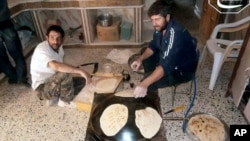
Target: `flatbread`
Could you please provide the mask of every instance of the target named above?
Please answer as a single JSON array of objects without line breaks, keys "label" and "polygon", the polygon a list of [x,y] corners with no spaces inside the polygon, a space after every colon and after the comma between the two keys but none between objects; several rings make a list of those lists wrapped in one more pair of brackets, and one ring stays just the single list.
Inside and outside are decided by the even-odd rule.
[{"label": "flatbread", "polygon": [[128,117],[128,109],[125,105],[121,104],[113,104],[109,106],[103,111],[103,112],[100,118],[100,126],[105,135],[109,136],[113,136],[117,134],[125,125],[127,123]]},{"label": "flatbread", "polygon": [[134,94],[134,89],[129,89],[125,90],[115,93],[115,96],[124,97],[134,97],[134,96],[133,92]]},{"label": "flatbread", "polygon": [[135,121],[136,125],[139,129],[142,136],[148,139],[151,139],[159,130],[162,122],[162,118],[161,117],[156,110],[150,107],[146,107],[146,109],[138,110],[136,110],[135,115]]},{"label": "flatbread", "polygon": [[225,139],[225,130],[224,125],[220,120],[213,116],[207,115],[203,114],[205,115],[198,115],[194,116],[189,120],[188,125],[188,129],[195,137],[199,138],[200,141],[224,141]]},{"label": "flatbread", "polygon": [[104,78],[106,79],[101,79],[96,82],[95,87],[96,92],[112,92],[116,86],[117,82],[117,79],[115,78]]}]

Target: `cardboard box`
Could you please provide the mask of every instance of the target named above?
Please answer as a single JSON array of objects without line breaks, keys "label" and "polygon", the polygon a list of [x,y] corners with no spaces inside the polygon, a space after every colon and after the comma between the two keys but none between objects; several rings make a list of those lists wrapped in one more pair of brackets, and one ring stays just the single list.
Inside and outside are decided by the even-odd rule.
[{"label": "cardboard box", "polygon": [[118,19],[116,20],[114,20],[111,26],[107,26],[107,27],[102,26],[98,23],[96,26],[97,32],[97,37],[99,41],[116,41],[120,40],[120,32],[119,34],[120,25],[121,21]]}]

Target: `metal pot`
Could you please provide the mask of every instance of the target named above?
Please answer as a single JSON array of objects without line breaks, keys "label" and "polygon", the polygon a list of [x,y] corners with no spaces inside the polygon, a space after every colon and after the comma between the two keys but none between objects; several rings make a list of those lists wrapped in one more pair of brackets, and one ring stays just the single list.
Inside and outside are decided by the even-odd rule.
[{"label": "metal pot", "polygon": [[113,16],[107,13],[103,14],[102,14],[98,16],[98,23],[102,26],[108,26],[112,25]]}]

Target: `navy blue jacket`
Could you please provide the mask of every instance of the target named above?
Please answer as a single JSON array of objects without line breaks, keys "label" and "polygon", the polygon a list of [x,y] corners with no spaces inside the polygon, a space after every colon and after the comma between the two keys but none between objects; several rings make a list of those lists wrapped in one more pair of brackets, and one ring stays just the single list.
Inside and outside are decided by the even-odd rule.
[{"label": "navy blue jacket", "polygon": [[13,26],[13,25],[10,19],[11,18],[10,16],[10,12],[8,8],[8,5],[7,0],[0,0],[0,30],[8,27]]},{"label": "navy blue jacket", "polygon": [[193,38],[187,30],[183,26],[173,19],[171,19],[168,24],[166,28],[166,32],[164,36],[163,37],[162,32],[156,31],[154,32],[153,39],[149,44],[149,48],[151,48],[154,53],[158,53],[160,56],[160,60],[158,65],[162,66],[164,70],[164,75],[168,74],[174,70],[179,70],[183,72],[195,72],[197,63],[196,50],[196,44],[193,40]]}]

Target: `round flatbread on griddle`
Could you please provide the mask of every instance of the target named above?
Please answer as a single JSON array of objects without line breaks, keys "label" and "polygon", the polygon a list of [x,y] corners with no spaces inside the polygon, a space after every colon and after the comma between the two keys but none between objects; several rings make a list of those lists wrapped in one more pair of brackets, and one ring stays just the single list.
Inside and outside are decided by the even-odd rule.
[{"label": "round flatbread on griddle", "polygon": [[109,136],[113,136],[117,134],[125,125],[127,123],[128,117],[128,109],[125,105],[121,104],[113,104],[109,106],[103,111],[103,112],[100,118],[100,126],[105,135]]},{"label": "round flatbread on griddle", "polygon": [[136,126],[139,128],[140,132],[143,136],[144,137],[148,139],[152,138],[159,130],[162,122],[162,118],[161,117],[156,110],[150,107],[147,107],[147,108],[140,110],[136,110],[135,115],[136,116],[135,119]]},{"label": "round flatbread on griddle", "polygon": [[188,123],[188,130],[196,137],[201,141],[224,141],[225,137],[225,131],[224,124],[218,119],[216,117],[204,114],[205,115],[196,115],[192,117],[191,118]]}]

